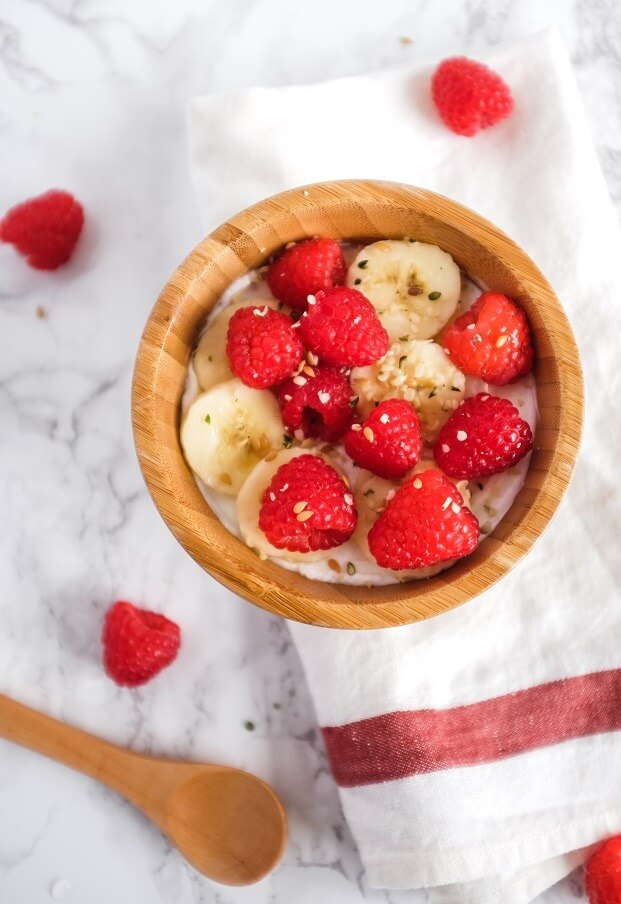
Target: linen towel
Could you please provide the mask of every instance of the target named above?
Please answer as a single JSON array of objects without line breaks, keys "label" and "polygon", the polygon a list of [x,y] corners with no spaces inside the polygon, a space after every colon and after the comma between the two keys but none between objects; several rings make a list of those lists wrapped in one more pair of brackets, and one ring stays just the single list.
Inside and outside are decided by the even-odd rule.
[{"label": "linen towel", "polygon": [[621,456],[619,355],[621,330],[621,234],[591,142],[569,60],[555,30],[477,55],[507,79],[517,105],[510,119],[469,139],[454,135],[441,122],[430,99],[429,79],[437,60],[370,75],[305,86],[251,90],[191,100],[188,110],[192,177],[206,227],[211,229],[241,208],[283,189],[316,181],[343,178],[374,178],[405,182],[446,194],[489,218],[527,250],[551,281],[572,321],[583,359],[588,394],[582,454],[569,493],[544,537],[516,569],[491,590],[454,611],[414,626],[369,632],[327,630],[292,623],[290,627],[302,659],[345,811],[372,886],[400,889],[429,887],[433,904],[524,904],[575,867],[592,844],[621,829],[621,723],[620,562],[621,510],[618,489]]}]

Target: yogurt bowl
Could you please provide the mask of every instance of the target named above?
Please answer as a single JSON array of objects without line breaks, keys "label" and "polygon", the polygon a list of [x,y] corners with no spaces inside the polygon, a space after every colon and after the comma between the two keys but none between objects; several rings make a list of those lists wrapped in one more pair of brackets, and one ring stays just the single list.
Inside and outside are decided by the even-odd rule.
[{"label": "yogurt bowl", "polygon": [[[549,284],[522,250],[483,218],[453,202],[427,191],[388,183],[349,181],[312,185],[278,195],[242,212],[206,238],[186,259],[163,290],[149,318],[138,351],[134,376],[132,408],[135,441],[143,475],[160,513],[184,548],[213,576],[251,602],[289,618],[329,627],[368,628],[410,623],[457,606],[491,586],[525,554],[547,525],[569,482],[578,449],[582,418],[582,378],[577,349],[568,321]],[[355,243],[411,236],[447,251],[470,278],[515,300],[527,315],[536,352],[537,419],[533,455],[521,489],[508,512],[471,555],[441,573],[420,581],[372,586],[321,581],[261,558],[228,530],[206,499],[184,459],[179,439],[179,427],[190,358],[209,313],[234,282],[263,264],[285,244],[318,235]]]}]

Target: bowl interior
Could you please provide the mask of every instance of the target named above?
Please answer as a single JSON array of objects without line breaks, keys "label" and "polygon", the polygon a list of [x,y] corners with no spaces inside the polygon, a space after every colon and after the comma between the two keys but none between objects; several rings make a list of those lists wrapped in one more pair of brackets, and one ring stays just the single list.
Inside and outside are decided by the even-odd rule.
[{"label": "bowl interior", "polygon": [[[569,482],[579,445],[583,403],[582,376],[576,344],[568,321],[549,284],[524,252],[491,224],[468,209],[433,193],[392,183],[350,181],[307,186],[273,197],[234,217],[201,242],[166,284],[146,324],[136,360],[132,404],[135,443],[146,483],[164,520],[191,556],[226,586],[257,605],[296,620],[332,627],[369,628],[409,623],[438,614],[470,599],[496,582],[524,555],[549,522]],[[231,281],[260,264],[285,243],[315,235],[356,240],[411,237],[443,247],[472,277],[518,301],[527,312],[537,353],[535,372],[540,410],[532,460],[524,486],[503,521],[473,554],[433,579],[372,588],[317,582],[261,559],[226,530],[204,500],[183,457],[178,438],[180,400],[185,384],[189,356],[210,310]]]}]

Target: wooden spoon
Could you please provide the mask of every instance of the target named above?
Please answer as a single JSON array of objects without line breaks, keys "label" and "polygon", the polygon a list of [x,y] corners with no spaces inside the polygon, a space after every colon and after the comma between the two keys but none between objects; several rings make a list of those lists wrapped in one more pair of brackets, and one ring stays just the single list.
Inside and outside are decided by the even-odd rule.
[{"label": "wooden spoon", "polygon": [[282,856],[287,836],[286,814],[278,797],[266,783],[244,771],[224,766],[162,759],[136,754],[57,721],[0,695],[0,737],[23,746],[97,779],[129,800],[153,821],[194,867],[214,881],[235,886],[252,884],[267,875],[276,865]]}]

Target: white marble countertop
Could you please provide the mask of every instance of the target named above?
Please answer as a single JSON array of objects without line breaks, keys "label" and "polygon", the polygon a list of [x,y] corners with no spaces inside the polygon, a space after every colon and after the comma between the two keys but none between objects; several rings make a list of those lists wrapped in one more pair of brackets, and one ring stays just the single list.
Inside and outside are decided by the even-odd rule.
[{"label": "white marble countertop", "polygon": [[[7,247],[0,247],[0,500],[3,522],[0,549],[0,690],[51,714],[141,751],[228,762],[261,774],[280,791],[290,814],[291,838],[282,867],[253,889],[233,890],[215,886],[195,873],[128,804],[90,781],[13,746],[0,743],[0,901],[4,904],[43,904],[55,898],[87,904],[288,904],[295,902],[410,904],[425,901],[425,893],[386,893],[369,889],[342,815],[299,664],[284,623],[236,599],[207,576],[186,556],[161,522],[143,486],[132,447],[129,418],[129,388],[133,356],[143,324],[161,284],[202,234],[188,181],[183,104],[192,95],[254,84],[287,84],[356,73],[431,54],[470,50],[557,23],[568,43],[611,195],[621,204],[621,16],[616,0],[450,0],[441,4],[422,0],[319,0],[303,5],[279,0],[4,0],[0,4],[0,209],[54,186],[72,190],[86,207],[89,225],[71,265],[53,275],[33,272]],[[101,673],[99,642],[101,618],[108,605],[120,596],[166,612],[183,626],[184,646],[178,661],[159,679],[135,693],[118,689]],[[541,904],[563,904],[583,894],[575,877],[544,896]]]}]

